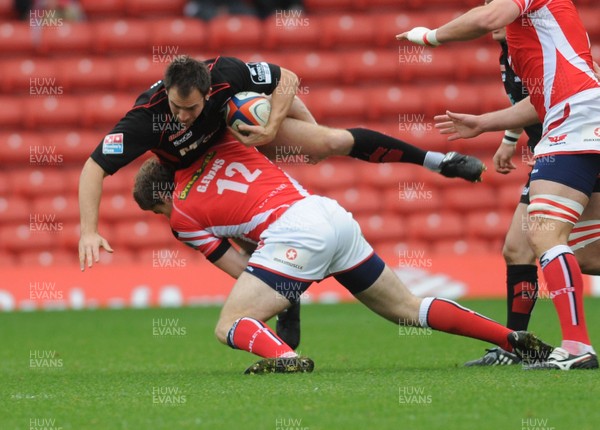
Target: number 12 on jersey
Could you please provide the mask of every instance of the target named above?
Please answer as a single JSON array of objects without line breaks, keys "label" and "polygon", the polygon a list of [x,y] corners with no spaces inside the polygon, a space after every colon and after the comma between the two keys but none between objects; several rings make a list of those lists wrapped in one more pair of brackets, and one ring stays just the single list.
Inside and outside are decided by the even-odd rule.
[{"label": "number 12 on jersey", "polygon": [[225,168],[225,176],[232,177],[238,173],[240,174],[247,183],[226,179],[217,179],[217,193],[222,195],[225,190],[229,190],[241,193],[246,194],[249,186],[248,183],[255,181],[262,172],[259,168],[251,172],[244,164],[237,162],[232,162]]}]

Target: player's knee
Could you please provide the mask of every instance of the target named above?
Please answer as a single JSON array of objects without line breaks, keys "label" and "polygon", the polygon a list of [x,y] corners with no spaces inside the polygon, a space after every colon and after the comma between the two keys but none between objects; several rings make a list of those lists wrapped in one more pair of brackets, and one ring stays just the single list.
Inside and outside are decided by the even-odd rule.
[{"label": "player's knee", "polygon": [[223,344],[227,345],[227,341],[229,332],[232,327],[233,324],[227,321],[223,320],[220,319],[217,324],[215,328],[215,335],[218,341]]},{"label": "player's knee", "polygon": [[506,240],[503,246],[502,252],[504,259],[507,264],[535,264],[535,255],[531,247],[528,243],[524,241],[520,243],[515,242],[510,240]]},{"label": "player's knee", "polygon": [[[323,127],[323,131],[322,146],[324,155],[329,156],[341,156],[348,155],[352,148],[354,142],[351,134],[346,130]],[[327,157],[322,157],[323,159]]]}]

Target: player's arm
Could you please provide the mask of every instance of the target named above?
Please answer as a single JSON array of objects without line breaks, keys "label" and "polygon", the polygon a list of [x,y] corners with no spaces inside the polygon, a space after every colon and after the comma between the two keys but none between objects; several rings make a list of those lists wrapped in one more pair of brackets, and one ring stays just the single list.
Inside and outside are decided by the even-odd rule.
[{"label": "player's arm", "polygon": [[447,111],[445,115],[440,115],[433,117],[436,123],[434,127],[438,128],[441,134],[448,134],[448,140],[451,141],[463,138],[472,138],[489,131],[501,131],[520,128],[539,123],[539,119],[533,106],[530,102],[530,96],[513,105],[508,108],[480,115],[474,115],[458,113]]},{"label": "player's arm", "polygon": [[236,279],[242,274],[247,265],[250,258],[250,255],[245,252],[240,252],[231,246],[222,256],[213,262],[214,265]]},{"label": "player's arm", "polygon": [[109,252],[114,252],[108,243],[97,231],[98,223],[99,207],[101,199],[103,183],[104,177],[108,174],[90,157],[86,162],[80,175],[79,188],[80,228],[79,255],[80,267],[82,271],[87,267],[91,267],[94,262],[98,262],[99,258],[99,248],[102,247]]},{"label": "player's arm", "polygon": [[299,81],[296,75],[288,69],[281,68],[281,75],[277,85],[271,95],[271,110],[267,124],[263,127],[259,126],[252,126],[244,124],[239,124],[239,130],[249,134],[245,136],[231,129],[236,138],[244,144],[248,146],[258,146],[270,143],[275,137],[283,120],[287,117],[294,100],[299,85]]},{"label": "player's arm", "polygon": [[420,45],[433,46],[448,42],[476,39],[491,31],[501,28],[511,23],[522,13],[519,7],[513,0],[495,0],[490,3],[485,5],[473,8],[464,14],[436,29],[432,30],[425,27],[416,27],[409,31],[397,35],[396,40],[406,40]]}]

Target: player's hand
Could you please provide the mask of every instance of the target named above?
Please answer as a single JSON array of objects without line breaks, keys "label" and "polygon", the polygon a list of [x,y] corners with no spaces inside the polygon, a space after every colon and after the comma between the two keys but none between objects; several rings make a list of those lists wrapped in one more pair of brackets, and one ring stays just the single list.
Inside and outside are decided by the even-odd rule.
[{"label": "player's hand", "polygon": [[479,123],[479,117],[475,115],[454,113],[447,111],[445,115],[438,115],[434,117],[435,127],[439,130],[441,134],[448,134],[448,141],[458,140],[462,138],[466,139],[475,137],[479,135],[483,132],[481,125]]},{"label": "player's hand", "polygon": [[440,44],[437,40],[437,35],[436,37],[437,30],[431,30],[425,27],[416,27],[411,30],[397,35],[396,36],[396,40],[407,40],[413,43],[424,46],[437,46]]},{"label": "player's hand", "polygon": [[510,145],[502,143],[498,149],[493,157],[493,162],[495,169],[498,173],[505,174],[509,173],[517,167],[512,163],[512,158],[515,153],[516,149],[516,145]]},{"label": "player's hand", "polygon": [[269,128],[261,126],[253,126],[245,124],[239,124],[239,131],[231,127],[228,128],[236,138],[238,140],[245,145],[249,147],[261,146],[270,143],[275,138],[276,132],[270,130]]},{"label": "player's hand", "polygon": [[84,271],[86,266],[91,269],[93,263],[97,263],[99,260],[100,247],[104,248],[108,252],[112,253],[113,250],[106,239],[105,239],[97,233],[89,233],[87,234],[82,234],[79,243],[79,258],[81,271]]}]

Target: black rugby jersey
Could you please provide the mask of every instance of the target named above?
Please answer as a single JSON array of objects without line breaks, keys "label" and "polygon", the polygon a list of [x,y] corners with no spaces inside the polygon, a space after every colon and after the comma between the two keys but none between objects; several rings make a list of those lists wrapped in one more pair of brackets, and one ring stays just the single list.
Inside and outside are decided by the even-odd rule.
[{"label": "black rugby jersey", "polygon": [[252,91],[271,95],[280,80],[281,70],[279,66],[263,62],[255,63],[247,63],[232,57],[218,57],[204,62],[209,68],[211,76],[211,94],[200,115],[187,130],[175,120],[170,110],[163,81],[159,81],[138,97],[133,107],[104,138],[90,156],[106,172],[111,175],[147,151],[152,151],[163,161],[178,169],[187,167],[200,157],[204,152],[222,136],[225,131],[224,107],[229,98],[240,91]]},{"label": "black rugby jersey", "polygon": [[[508,52],[508,47],[505,41],[501,43],[502,49],[500,56],[500,68],[505,91],[513,105],[524,99],[529,95],[527,89],[523,84],[520,78],[516,74],[510,65],[510,60]],[[542,123],[525,127],[524,130],[528,137],[528,145],[532,152],[535,146],[541,138],[542,132]]]}]

